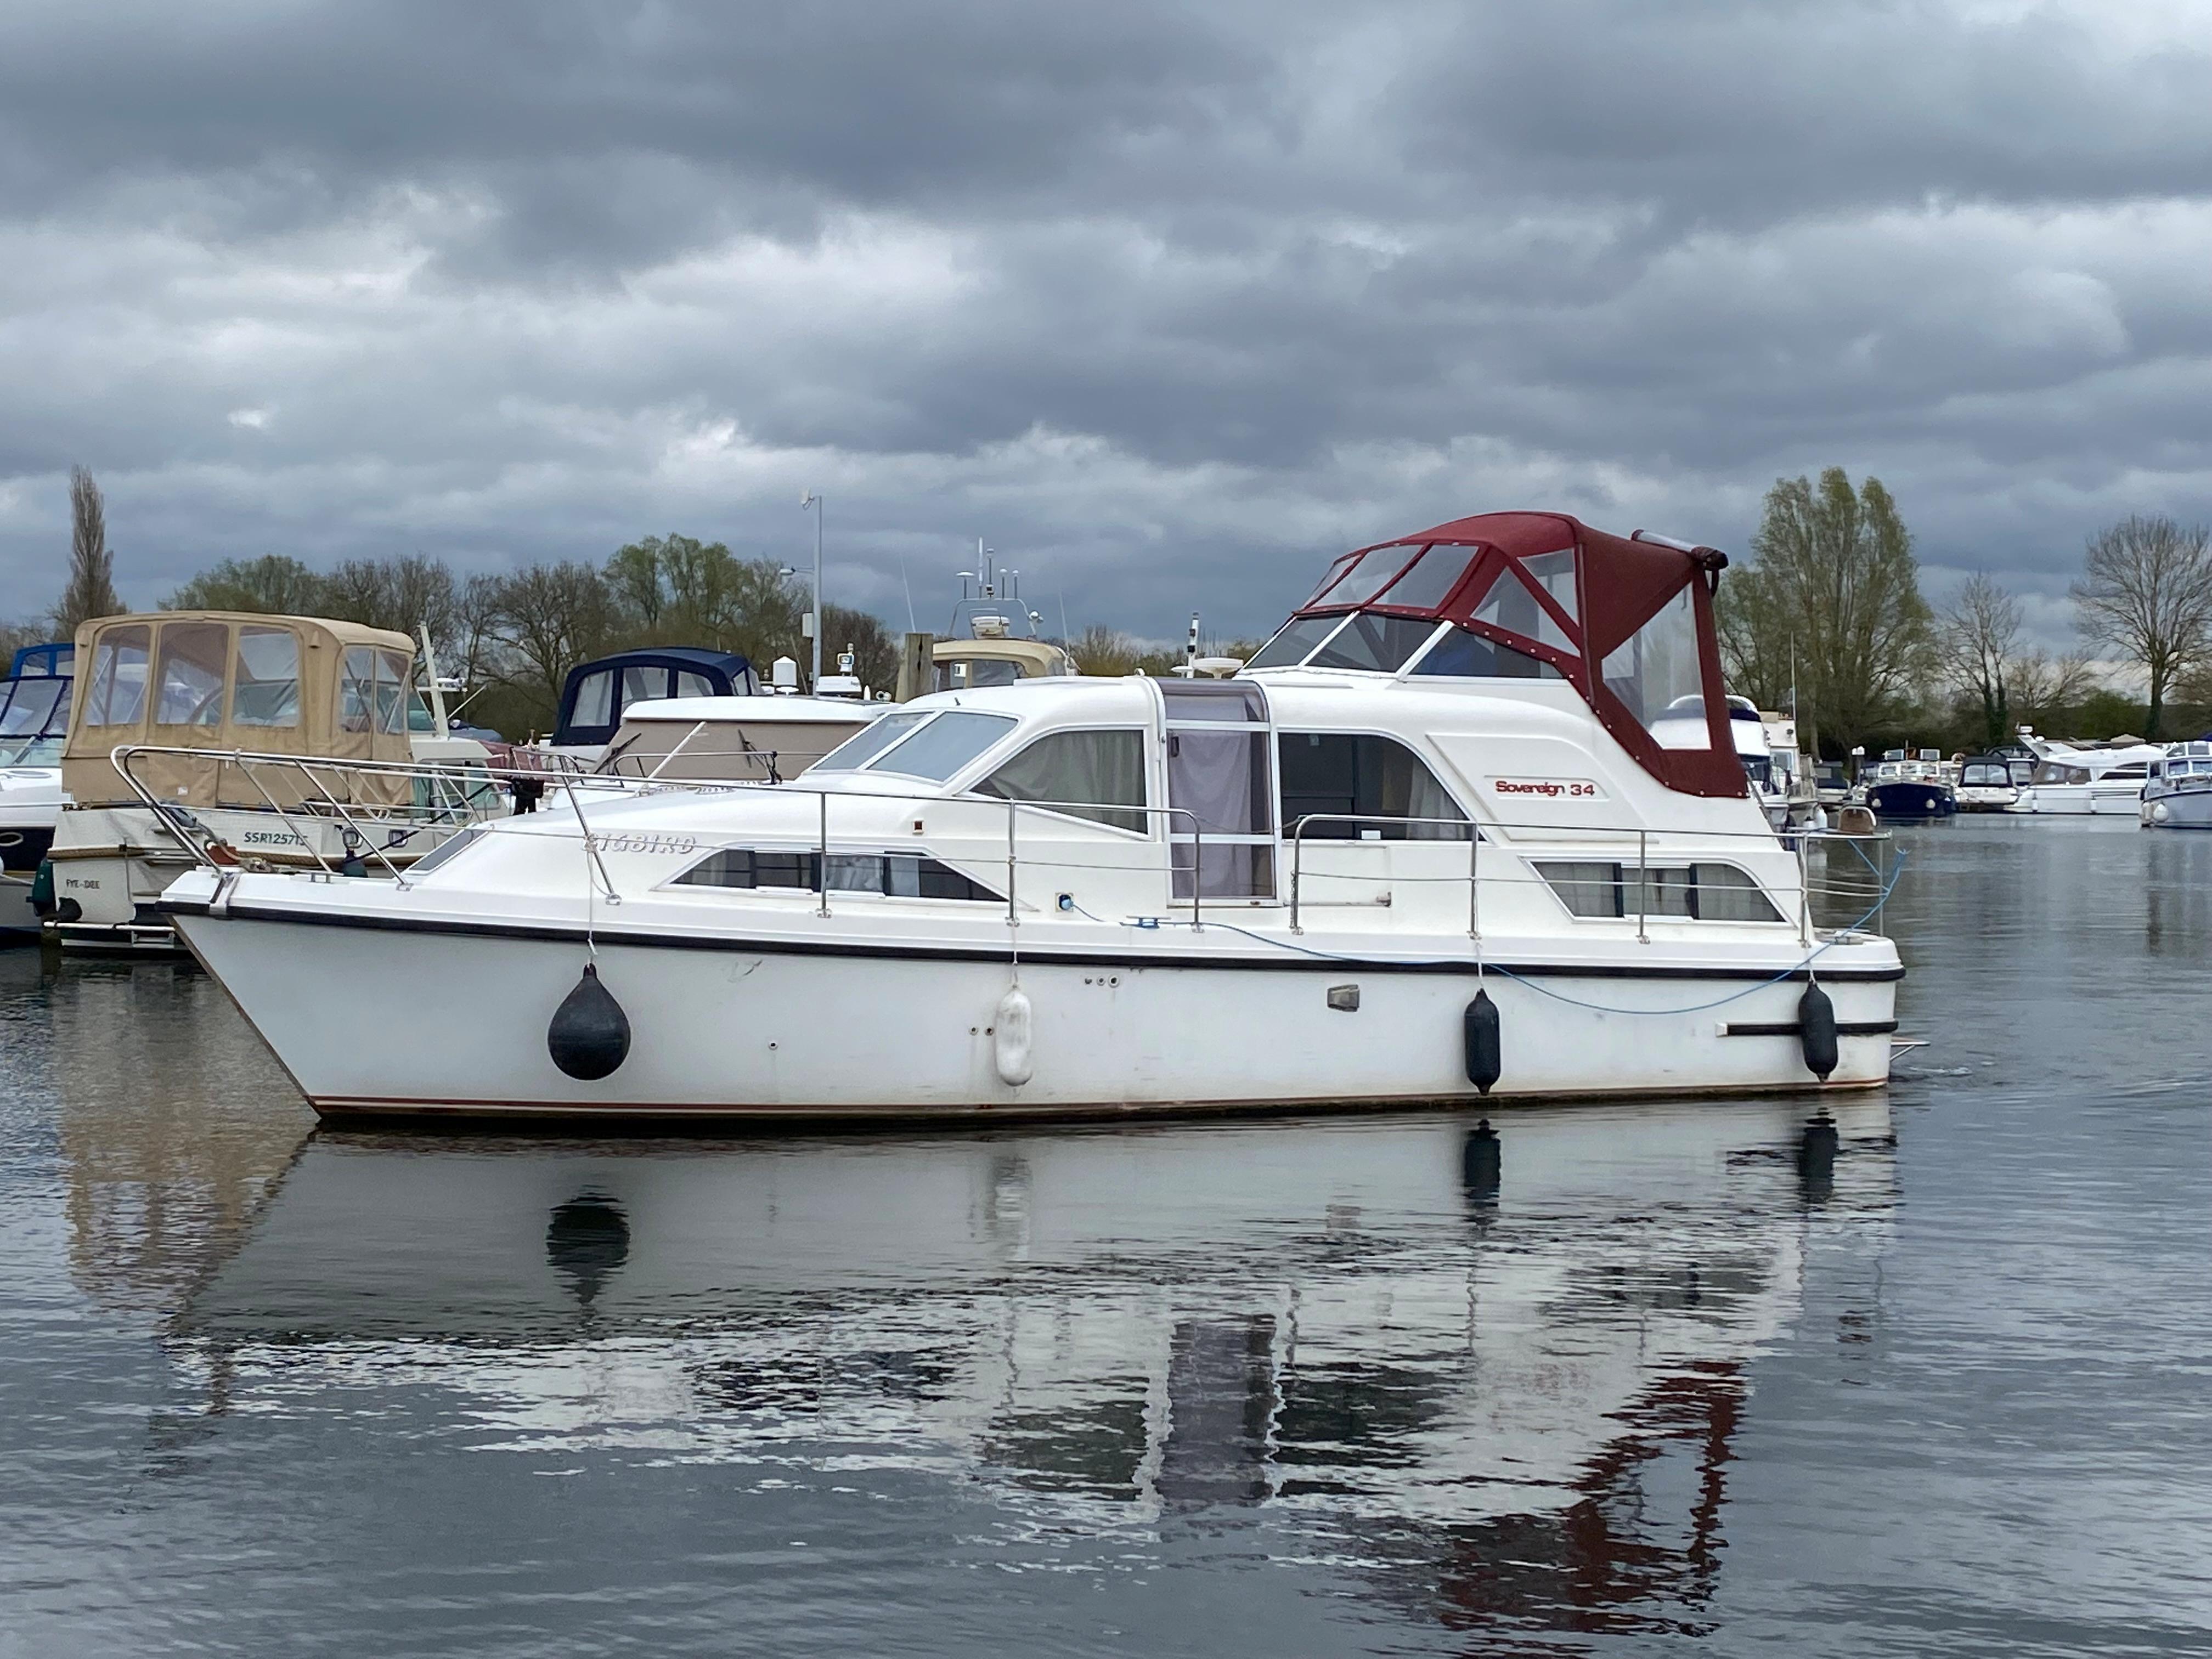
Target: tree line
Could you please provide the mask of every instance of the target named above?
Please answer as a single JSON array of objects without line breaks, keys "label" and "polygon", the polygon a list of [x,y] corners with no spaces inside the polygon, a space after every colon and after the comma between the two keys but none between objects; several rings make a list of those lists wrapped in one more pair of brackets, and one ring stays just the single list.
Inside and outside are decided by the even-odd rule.
[{"label": "tree line", "polygon": [[[2054,653],[2033,642],[2019,599],[1980,571],[1942,607],[1931,607],[1921,594],[1913,539],[1888,491],[1872,477],[1855,489],[1843,468],[1828,468],[1818,478],[1778,479],[1767,495],[1748,563],[1722,579],[1715,614],[1729,689],[1770,709],[1796,708],[1802,743],[1830,757],[1914,743],[1956,751],[2009,742],[2021,724],[2047,736],[2099,738],[2127,733],[2154,739],[2212,722],[2212,530],[2162,517],[2130,516],[2089,538],[2081,576],[2070,586],[2078,647]],[[2142,699],[2106,684],[2100,660],[2141,673]]]},{"label": "tree line", "polygon": [[[544,561],[510,574],[459,575],[441,559],[422,555],[347,560],[322,573],[282,554],[222,562],[192,578],[162,601],[163,609],[206,609],[313,615],[429,635],[441,675],[457,676],[477,690],[464,717],[513,736],[550,727],[565,674],[577,664],[617,651],[655,645],[700,646],[739,653],[765,677],[776,657],[792,656],[805,683],[810,657],[802,628],[809,601],[795,579],[772,559],[739,559],[724,544],[672,533],[625,544],[600,566],[584,561]],[[873,689],[889,689],[896,672],[897,649],[884,623],[866,611],[824,604],[824,665],[849,647],[859,678]]]},{"label": "tree line", "polygon": [[[2004,743],[2022,723],[2049,735],[2097,738],[2130,732],[2153,739],[2212,725],[2212,528],[2131,515],[2091,537],[2072,597],[2080,647],[2054,654],[2033,641],[2018,598],[1978,572],[1940,610],[1922,598],[1913,538],[1889,492],[1873,477],[1856,487],[1841,467],[1777,483],[1768,493],[1747,562],[1723,578],[1715,615],[1729,687],[1767,709],[1795,709],[1807,749],[1832,757],[1909,743],[1958,750]],[[593,656],[656,643],[709,646],[743,653],[763,672],[780,655],[808,664],[803,623],[808,599],[793,574],[771,559],[739,559],[723,544],[671,532],[621,546],[604,562],[546,560],[510,574],[461,575],[442,560],[421,554],[352,559],[320,572],[287,555],[222,560],[173,591],[161,607],[316,615],[430,636],[441,670],[475,689],[464,717],[514,737],[550,727],[567,671]],[[0,630],[0,648],[70,635],[84,619],[121,612],[100,491],[90,473],[72,468],[70,569],[61,599],[46,616]],[[884,623],[864,611],[824,605],[824,662],[849,647],[864,684],[885,690],[896,680],[898,649]],[[1085,673],[1169,672],[1182,654],[1094,624],[1064,643]],[[2093,650],[2142,674],[2144,698],[2106,685]],[[1218,646],[1219,653],[1249,658],[1257,640]]]}]

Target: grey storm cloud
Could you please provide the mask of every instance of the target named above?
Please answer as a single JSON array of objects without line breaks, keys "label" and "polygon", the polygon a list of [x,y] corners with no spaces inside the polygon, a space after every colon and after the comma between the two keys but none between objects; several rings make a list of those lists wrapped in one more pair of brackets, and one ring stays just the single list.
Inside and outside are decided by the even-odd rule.
[{"label": "grey storm cloud", "polygon": [[927,626],[977,534],[1025,568],[1031,599],[1162,637],[1194,606],[1225,635],[1267,628],[1332,551],[1471,510],[1557,505],[1620,530],[1647,524],[1741,548],[1772,478],[1834,463],[1885,477],[1917,532],[1934,586],[1981,567],[2039,596],[2049,629],[2087,532],[2130,510],[2211,516],[2212,74],[2203,4],[2036,0],[1568,0],[1392,5],[853,3],[91,3],[0,13],[0,611],[32,611],[58,586],[66,466],[89,464],[106,484],[125,595],[142,604],[225,554],[439,551],[472,568],[586,556],[669,528],[803,556],[802,489],[828,495],[831,592],[902,621],[908,580]]}]

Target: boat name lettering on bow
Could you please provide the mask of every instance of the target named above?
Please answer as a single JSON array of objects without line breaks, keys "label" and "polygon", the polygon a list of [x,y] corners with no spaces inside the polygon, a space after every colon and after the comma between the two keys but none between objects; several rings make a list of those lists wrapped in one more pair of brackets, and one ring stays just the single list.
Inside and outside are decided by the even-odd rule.
[{"label": "boat name lettering on bow", "polygon": [[1494,778],[1490,781],[1494,793],[1500,795],[1541,797],[1547,799],[1596,799],[1603,798],[1604,791],[1594,781],[1584,779],[1544,779]]},{"label": "boat name lettering on bow", "polygon": [[654,854],[674,855],[688,854],[697,850],[698,843],[696,836],[647,832],[642,833],[593,834],[593,842],[602,852]]}]

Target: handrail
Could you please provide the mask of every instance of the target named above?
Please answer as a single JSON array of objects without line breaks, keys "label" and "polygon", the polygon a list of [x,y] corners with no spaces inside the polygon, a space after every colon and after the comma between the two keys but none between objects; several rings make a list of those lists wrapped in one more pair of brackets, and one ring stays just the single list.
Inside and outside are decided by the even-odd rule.
[{"label": "handrail", "polygon": [[[1303,850],[1309,827],[1316,824],[1438,826],[1462,832],[1469,842],[1469,937],[1479,941],[1480,848],[1486,838],[1479,824],[1466,817],[1435,817],[1382,814],[1303,814],[1285,827],[1292,848],[1290,927],[1294,934],[1302,933]],[[1802,831],[1790,837],[1798,844],[1791,849],[1799,873],[1798,916],[1802,943],[1811,943],[1811,886],[1804,844],[1814,840],[1881,842],[1891,839],[1885,831],[1859,836],[1838,831]],[[1650,886],[1650,830],[1647,827],[1579,826],[1571,826],[1580,833],[1637,836],[1637,939],[1647,945]],[[1761,832],[1694,830],[1684,833],[1692,837],[1716,836],[1751,840],[1772,847],[1779,839],[1771,829]],[[1438,842],[1458,839],[1457,836],[1430,837],[1400,836],[1401,842]],[[1375,845],[1364,838],[1349,845]],[[1323,878],[1337,878],[1330,872],[1322,872]]]},{"label": "handrail", "polygon": [[[768,785],[727,780],[635,778],[554,768],[356,760],[151,744],[123,744],[110,752],[119,776],[168,833],[200,864],[224,867],[186,832],[131,768],[141,755],[184,756],[239,768],[280,821],[298,837],[326,877],[334,873],[314,842],[255,774],[269,765],[298,773],[402,888],[407,878],[383,847],[373,845],[349,809],[316,775],[323,771],[430,780],[448,788],[460,785],[461,802],[424,810],[395,805],[392,812],[441,822],[471,817],[465,800],[475,787],[556,781],[577,821],[601,890],[612,902],[620,898],[586,817],[582,797],[592,794],[631,799],[680,793],[720,796],[738,789],[817,795],[818,802],[816,831],[817,915],[829,916],[830,797],[905,802],[1005,802],[1008,808],[1007,847],[1009,922],[1018,926],[1018,851],[1017,818],[1022,811],[1054,813],[1107,812],[1145,817],[1148,841],[1165,819],[1171,908],[1179,819],[1190,825],[1191,927],[1203,928],[1204,825],[1194,810],[1175,805],[1139,805],[1122,801],[1026,800],[969,791],[835,788],[802,778]],[[1518,823],[1498,827],[1516,831],[1551,832],[1581,842],[1637,836],[1638,872],[1649,872],[1651,840],[1749,842],[1770,848],[1795,842],[1800,879],[1800,931],[1810,937],[1811,884],[1804,852],[1808,842],[1881,843],[1892,839],[1887,831],[1856,835],[1837,830],[1800,830],[1781,838],[1764,825],[1757,831],[1695,828],[1669,833],[1629,826]],[[1471,817],[1412,817],[1385,814],[1304,814],[1281,828],[1292,849],[1289,921],[1292,933],[1303,933],[1303,849],[1316,826],[1333,824],[1440,828],[1466,836],[1470,860],[1465,878],[1408,877],[1409,880],[1466,879],[1469,884],[1468,935],[1480,940],[1480,850],[1486,826]],[[1638,875],[1638,938],[1649,943],[1649,876]],[[325,823],[330,817],[316,811],[308,816]],[[1669,848],[1676,858],[1689,849]],[[1869,863],[1878,884],[1881,870]],[[1320,878],[1342,878],[1326,871]]]}]

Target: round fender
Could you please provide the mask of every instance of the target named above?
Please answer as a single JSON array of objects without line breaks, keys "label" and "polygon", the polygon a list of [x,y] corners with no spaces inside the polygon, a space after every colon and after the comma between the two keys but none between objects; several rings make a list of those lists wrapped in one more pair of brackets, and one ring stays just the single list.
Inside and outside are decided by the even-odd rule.
[{"label": "round fender", "polygon": [[594,965],[586,964],[578,982],[561,1002],[548,1027],[548,1050],[556,1066],[565,1074],[580,1080],[596,1080],[610,1075],[623,1063],[631,1043],[631,1029],[623,1009],[599,980]]}]

